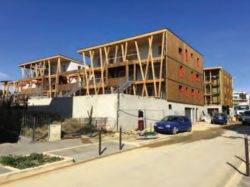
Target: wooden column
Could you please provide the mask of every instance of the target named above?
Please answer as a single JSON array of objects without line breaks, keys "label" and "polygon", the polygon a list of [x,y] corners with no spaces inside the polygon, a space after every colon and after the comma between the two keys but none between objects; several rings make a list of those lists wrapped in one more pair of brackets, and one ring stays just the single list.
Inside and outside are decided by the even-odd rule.
[{"label": "wooden column", "polygon": [[32,66],[30,63],[30,69],[29,74],[30,72],[30,78],[33,77]]},{"label": "wooden column", "polygon": [[[133,66],[133,79],[134,83],[136,82],[137,78],[137,72],[136,67],[136,63],[134,63]],[[136,95],[136,88],[135,84],[133,84],[133,94]]]},{"label": "wooden column", "polygon": [[117,63],[117,59],[118,51],[118,45],[116,45],[115,48],[115,54],[114,59],[114,63]]},{"label": "wooden column", "polygon": [[[148,96],[147,88],[145,80],[144,72],[143,71],[141,59],[139,50],[138,45],[136,40],[135,43],[137,54],[137,56],[139,63],[141,74],[143,82],[143,86],[146,93],[146,96]],[[143,96],[144,96],[143,92],[142,95]]]},{"label": "wooden column", "polygon": [[25,77],[25,66],[23,67],[21,67],[22,79],[26,78]]},{"label": "wooden column", "polygon": [[92,75],[93,79],[94,85],[95,94],[97,94],[96,83],[95,74],[93,64],[94,55],[94,51],[92,52],[93,51],[89,51],[90,57],[90,62]]},{"label": "wooden column", "polygon": [[154,64],[153,53],[152,49],[153,41],[153,37],[152,35],[149,39],[148,37],[149,44],[150,58],[152,71],[154,86],[154,96],[157,96],[157,90],[156,86],[155,73]]},{"label": "wooden column", "polygon": [[49,82],[49,96],[51,99],[52,95],[52,88],[51,81],[52,83],[51,78],[51,64],[49,59],[48,61],[48,68]]},{"label": "wooden column", "polygon": [[[160,80],[158,90],[158,96],[161,97],[161,93],[162,83],[161,79],[162,80],[163,67],[164,53],[164,47],[165,49],[164,43],[165,37],[165,33],[166,32],[162,33],[162,37],[161,50],[160,67],[159,78]],[[165,81],[167,81],[166,79]]]},{"label": "wooden column", "polygon": [[109,52],[109,47],[108,50],[105,46],[104,48],[105,56],[105,60],[104,67],[106,80],[108,81],[108,72],[109,74],[108,67],[109,62],[108,58]]},{"label": "wooden column", "polygon": [[102,52],[102,48],[100,48],[99,51],[100,58],[101,70],[101,80],[102,90],[102,94],[105,94],[104,81],[104,70],[103,59]]},{"label": "wooden column", "polygon": [[86,62],[85,53],[84,52],[82,53],[83,57],[83,62],[85,65],[84,70],[85,78],[86,90],[86,94],[89,95],[89,78],[87,70],[87,66]]}]

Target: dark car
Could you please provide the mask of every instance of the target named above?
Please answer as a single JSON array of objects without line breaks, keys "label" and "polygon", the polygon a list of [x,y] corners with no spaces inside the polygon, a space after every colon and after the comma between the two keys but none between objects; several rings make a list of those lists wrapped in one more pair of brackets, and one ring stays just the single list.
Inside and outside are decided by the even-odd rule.
[{"label": "dark car", "polygon": [[250,111],[245,111],[242,115],[242,123],[243,125],[250,124]]},{"label": "dark car", "polygon": [[221,124],[226,125],[227,123],[227,116],[223,113],[219,113],[215,114],[211,120],[211,123],[214,124]]},{"label": "dark car", "polygon": [[175,134],[179,132],[183,132],[188,131],[188,132],[192,131],[192,123],[188,117],[184,116],[179,116],[174,115],[170,116],[167,116],[162,119],[162,120],[155,123],[154,128],[156,132],[170,133]]}]

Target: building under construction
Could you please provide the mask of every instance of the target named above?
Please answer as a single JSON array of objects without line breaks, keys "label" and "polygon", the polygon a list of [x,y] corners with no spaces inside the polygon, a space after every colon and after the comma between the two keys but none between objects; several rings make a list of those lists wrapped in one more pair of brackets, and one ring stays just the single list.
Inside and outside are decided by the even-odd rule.
[{"label": "building under construction", "polygon": [[212,115],[213,113],[218,112],[223,112],[227,114],[231,113],[230,112],[230,108],[233,108],[233,81],[232,76],[221,67],[211,67],[207,68],[204,68],[204,73],[205,93],[204,97],[205,103],[206,108],[207,106],[208,112],[208,113]]},{"label": "building under construction", "polygon": [[52,98],[78,96],[95,96],[121,93],[128,95],[159,99],[168,102],[163,108],[167,110],[167,114],[184,114],[189,115],[194,121],[198,121],[204,104],[203,89],[203,59],[202,55],[174,33],[168,29],[159,30],[139,35],[78,50],[77,52],[82,55],[82,62],[60,55],[36,60],[19,65],[23,76],[20,80],[8,82],[6,88],[10,85],[14,86],[14,91],[19,94],[39,97],[42,98]]}]

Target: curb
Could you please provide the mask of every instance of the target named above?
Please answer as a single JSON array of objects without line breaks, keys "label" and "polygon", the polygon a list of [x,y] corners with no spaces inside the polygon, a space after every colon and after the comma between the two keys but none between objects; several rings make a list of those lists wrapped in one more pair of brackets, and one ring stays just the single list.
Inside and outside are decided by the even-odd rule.
[{"label": "curb", "polygon": [[[3,184],[29,177],[44,173],[69,166],[72,165],[73,161],[73,159],[72,158],[59,156],[55,155],[58,157],[64,158],[63,159],[63,160],[52,163],[45,164],[37,167],[20,170],[15,168],[13,168],[13,171],[3,174],[0,175],[0,185]],[[56,156],[51,154],[50,154],[46,154],[50,156]]]},{"label": "curb", "polygon": [[[0,175],[0,184],[8,183],[26,178],[53,171],[66,168],[72,166],[74,166],[88,162],[101,159],[107,157],[117,155],[123,153],[124,153],[138,149],[141,149],[146,148],[150,145],[151,145],[169,140],[170,140],[169,137],[162,137],[164,138],[148,140],[146,143],[136,143],[138,144],[134,146],[136,147],[129,148],[125,150],[119,150],[119,151],[104,155],[98,156],[94,156],[87,159],[77,161],[76,163],[73,158],[67,157],[65,157],[61,156],[64,160],[49,164],[47,164],[34,168],[28,168],[23,170],[15,171]],[[232,176],[235,172],[232,168],[224,175],[223,176],[223,180],[221,180],[219,187],[225,185],[228,178]],[[234,162],[235,167],[239,167],[242,162],[243,161],[237,160],[235,164]],[[51,154],[49,153],[44,152],[44,154],[60,157],[60,156]],[[191,134],[186,134],[183,136],[187,136]],[[218,127],[214,127],[216,128],[220,128],[219,125]],[[231,124],[227,125],[231,127]]]}]

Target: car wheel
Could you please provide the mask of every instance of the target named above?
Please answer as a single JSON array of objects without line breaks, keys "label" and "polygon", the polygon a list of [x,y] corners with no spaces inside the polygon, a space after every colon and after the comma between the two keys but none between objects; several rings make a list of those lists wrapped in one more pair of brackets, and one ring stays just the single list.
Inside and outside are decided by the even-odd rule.
[{"label": "car wheel", "polygon": [[226,122],[225,120],[224,125],[227,125],[227,121]]},{"label": "car wheel", "polygon": [[191,132],[192,131],[192,127],[189,127],[187,131],[187,132]]},{"label": "car wheel", "polygon": [[178,132],[178,128],[176,127],[174,127],[172,133],[173,134],[177,134]]}]

